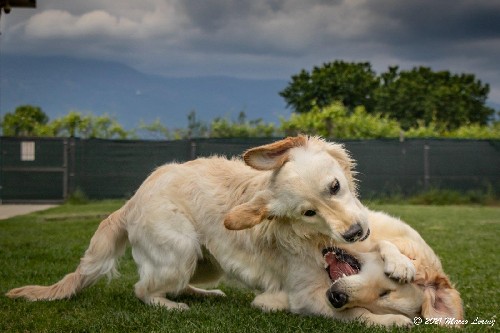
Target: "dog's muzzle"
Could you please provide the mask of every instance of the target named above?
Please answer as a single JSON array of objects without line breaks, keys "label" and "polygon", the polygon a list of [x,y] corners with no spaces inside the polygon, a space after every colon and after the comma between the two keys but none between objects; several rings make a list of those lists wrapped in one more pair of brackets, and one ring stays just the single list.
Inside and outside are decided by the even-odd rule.
[{"label": "dog's muzzle", "polygon": [[366,234],[367,235],[363,236],[363,228],[362,228],[360,223],[353,224],[342,236],[347,242],[351,243],[355,242],[359,240],[362,241],[366,239],[369,235],[370,234],[370,230],[368,229]]}]

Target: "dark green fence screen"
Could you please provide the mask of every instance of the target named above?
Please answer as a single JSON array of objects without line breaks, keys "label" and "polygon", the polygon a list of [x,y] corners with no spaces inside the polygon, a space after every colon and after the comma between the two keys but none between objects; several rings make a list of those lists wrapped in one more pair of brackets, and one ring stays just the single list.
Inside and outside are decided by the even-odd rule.
[{"label": "dark green fence screen", "polygon": [[[1,152],[0,163],[0,199],[4,202],[45,201],[62,201],[77,188],[93,199],[130,197],[145,178],[157,167],[165,163],[187,161],[201,156],[222,155],[230,157],[239,155],[248,148],[271,142],[276,139],[203,139],[172,141],[87,140],[54,138],[4,138],[0,139]],[[402,142],[398,140],[364,140],[342,141],[356,161],[361,195],[366,198],[395,193],[406,195],[432,188],[444,188],[462,191],[475,190],[493,190],[498,194],[500,187],[500,140],[438,140],[410,139]]]}]

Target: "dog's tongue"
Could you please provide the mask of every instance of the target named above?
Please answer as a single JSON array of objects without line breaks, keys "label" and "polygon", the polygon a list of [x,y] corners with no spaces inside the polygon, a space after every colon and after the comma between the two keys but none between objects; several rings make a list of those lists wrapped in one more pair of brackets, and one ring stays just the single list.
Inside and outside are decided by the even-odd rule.
[{"label": "dog's tongue", "polygon": [[328,266],[329,273],[330,279],[334,282],[341,278],[345,275],[346,276],[352,275],[357,273],[355,269],[353,268],[347,263],[341,260],[338,260],[334,252],[330,252],[325,255],[325,260]]}]

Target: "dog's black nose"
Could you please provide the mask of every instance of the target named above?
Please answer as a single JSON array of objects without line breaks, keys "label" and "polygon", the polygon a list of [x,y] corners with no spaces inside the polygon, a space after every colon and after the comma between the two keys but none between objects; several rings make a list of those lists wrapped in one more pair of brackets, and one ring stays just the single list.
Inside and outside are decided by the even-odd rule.
[{"label": "dog's black nose", "polygon": [[363,233],[363,231],[361,226],[358,222],[357,224],[352,225],[342,236],[346,241],[350,243],[355,242],[360,239]]},{"label": "dog's black nose", "polygon": [[344,293],[337,291],[327,291],[327,296],[330,303],[336,308],[340,308],[346,304],[347,304],[348,300],[348,295]]}]

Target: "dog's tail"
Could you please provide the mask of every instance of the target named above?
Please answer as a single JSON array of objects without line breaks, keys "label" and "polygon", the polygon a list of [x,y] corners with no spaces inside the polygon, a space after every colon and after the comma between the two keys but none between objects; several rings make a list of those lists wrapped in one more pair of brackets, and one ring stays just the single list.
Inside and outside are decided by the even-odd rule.
[{"label": "dog's tail", "polygon": [[50,286],[44,286],[30,285],[10,290],[6,295],[11,298],[24,298],[32,301],[43,300],[53,300],[69,298],[84,288],[94,283],[105,274],[110,278],[118,274],[116,267],[116,260],[124,253],[127,242],[127,232],[125,228],[124,213],[124,208],[112,213],[108,218],[101,222],[97,230],[91,239],[90,244],[83,257],[81,258],[80,263],[75,272],[68,274],[58,282]]}]

